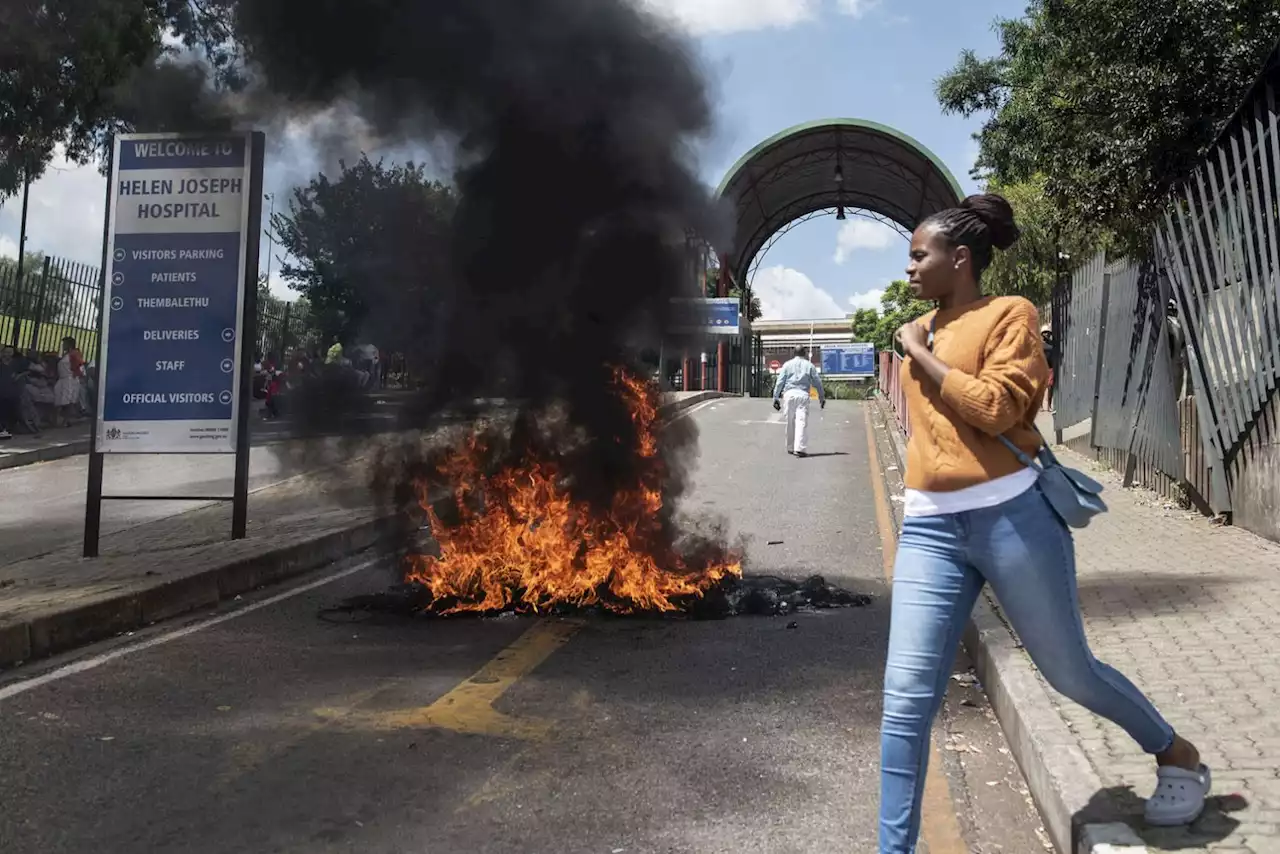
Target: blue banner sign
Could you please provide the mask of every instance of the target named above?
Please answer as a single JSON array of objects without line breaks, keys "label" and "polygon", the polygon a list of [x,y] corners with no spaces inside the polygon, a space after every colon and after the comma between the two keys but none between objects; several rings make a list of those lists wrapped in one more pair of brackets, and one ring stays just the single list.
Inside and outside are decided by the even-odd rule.
[{"label": "blue banner sign", "polygon": [[675,312],[675,321],[670,331],[674,333],[684,333],[730,335],[740,334],[740,300],[736,297],[722,298],[690,299],[676,299],[672,301]]},{"label": "blue banner sign", "polygon": [[856,377],[873,377],[875,373],[875,349],[872,343],[855,343],[836,347],[822,346],[822,371],[824,375]]},{"label": "blue banner sign", "polygon": [[206,136],[139,134],[117,136],[112,170],[99,383],[98,451],[109,453],[231,453],[235,451],[242,338],[245,256],[251,193],[251,138],[249,134]]}]

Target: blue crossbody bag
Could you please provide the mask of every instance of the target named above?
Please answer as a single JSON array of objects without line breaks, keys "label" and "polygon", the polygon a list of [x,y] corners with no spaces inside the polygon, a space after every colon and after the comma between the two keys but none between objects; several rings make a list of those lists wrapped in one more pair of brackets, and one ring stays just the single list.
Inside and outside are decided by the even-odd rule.
[{"label": "blue crossbody bag", "polygon": [[[1063,465],[1055,456],[1040,431],[1032,425],[1041,439],[1042,444],[1034,459],[1003,435],[997,437],[1017,458],[1025,466],[1039,472],[1037,486],[1053,509],[1066,525],[1072,528],[1086,528],[1093,517],[1107,511],[1107,507],[1101,496],[1103,489],[1102,484],[1074,468]],[[934,343],[936,316],[929,325],[928,348],[932,351]]]}]

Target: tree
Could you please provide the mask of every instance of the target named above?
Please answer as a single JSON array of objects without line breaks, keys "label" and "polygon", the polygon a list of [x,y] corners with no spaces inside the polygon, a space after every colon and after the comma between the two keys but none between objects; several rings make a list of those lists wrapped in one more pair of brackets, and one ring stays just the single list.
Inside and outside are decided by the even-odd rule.
[{"label": "tree", "polygon": [[[1008,250],[995,252],[991,264],[982,276],[981,285],[984,293],[1021,296],[1042,307],[1049,301],[1060,265],[1067,270],[1108,247],[1110,236],[1096,227],[1091,228],[1086,224],[1072,225],[1047,196],[1045,175],[1035,174],[1026,183],[1006,184],[994,179],[988,181],[986,191],[1001,194],[1011,203],[1021,234],[1019,240]],[[1058,260],[1059,252],[1065,256]]]},{"label": "tree", "polygon": [[915,298],[907,282],[899,280],[889,284],[881,298],[881,309],[860,309],[855,312],[851,320],[852,333],[856,341],[873,343],[877,351],[892,350],[894,345],[894,334],[902,325],[923,315],[933,308],[932,303]]},{"label": "tree", "polygon": [[451,276],[449,230],[457,200],[451,188],[427,178],[423,167],[411,162],[391,167],[363,156],[352,167],[342,163],[335,179],[321,173],[307,185],[294,190],[287,213],[276,213],[271,225],[288,257],[280,273],[290,287],[307,297],[316,324],[326,342],[352,343],[359,333],[387,348],[407,347],[428,331],[414,324],[435,316],[431,297],[442,293],[441,284]]},{"label": "tree", "polygon": [[1270,0],[1032,0],[1025,19],[998,21],[1001,54],[985,61],[967,49],[955,67],[937,83],[936,94],[945,112],[988,116],[978,136],[981,149],[976,171],[1009,186],[1043,176],[1044,196],[1061,215],[1063,228],[1091,224],[1115,233],[1124,250],[1144,247],[1149,226],[1164,208],[1170,188],[1193,170],[1222,123],[1231,115],[1280,35],[1280,5]]},{"label": "tree", "polygon": [[[131,129],[135,122],[156,109],[155,86],[178,82],[199,87],[208,82],[205,68],[212,68],[217,81],[234,86],[237,50],[232,35],[233,4],[228,0],[65,0],[55,3],[0,3],[0,56],[4,56],[5,73],[0,74],[0,202],[19,191],[25,178],[37,180],[60,144],[69,159],[83,163],[95,158],[110,132]],[[169,63],[172,74],[159,79],[136,73],[171,58],[181,50],[163,45],[164,33],[178,37],[188,51],[198,51],[206,63],[200,70],[190,64]],[[189,110],[190,97],[175,105]],[[163,122],[148,121],[153,130]]]},{"label": "tree", "polygon": [[852,318],[851,325],[854,339],[858,342],[875,342],[880,318],[878,310],[871,308],[865,308],[856,310]]},{"label": "tree", "polygon": [[880,319],[876,329],[874,341],[878,350],[888,350],[894,347],[894,336],[899,327],[922,316],[933,308],[932,303],[916,298],[905,280],[896,280],[887,287],[881,299]]}]

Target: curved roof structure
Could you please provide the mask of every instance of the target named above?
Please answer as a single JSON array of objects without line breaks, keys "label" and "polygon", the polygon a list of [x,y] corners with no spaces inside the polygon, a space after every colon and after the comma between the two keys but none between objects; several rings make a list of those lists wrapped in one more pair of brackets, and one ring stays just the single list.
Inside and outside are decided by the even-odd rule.
[{"label": "curved roof structure", "polygon": [[794,221],[816,211],[832,209],[864,210],[892,221],[909,231],[934,212],[956,205],[962,197],[960,185],[939,158],[915,140],[891,128],[869,121],[845,118],[815,121],[791,127],[755,146],[728,171],[716,194],[732,204],[736,216],[733,242],[728,254],[730,268],[738,278],[745,278],[750,263],[774,234]]}]

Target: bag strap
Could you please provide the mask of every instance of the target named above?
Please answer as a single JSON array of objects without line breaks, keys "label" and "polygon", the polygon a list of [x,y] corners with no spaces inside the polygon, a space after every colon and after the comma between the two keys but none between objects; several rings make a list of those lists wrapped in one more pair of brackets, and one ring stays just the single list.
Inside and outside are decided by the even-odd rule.
[{"label": "bag strap", "polygon": [[[1046,467],[1042,461],[1040,465],[1036,465],[1035,461],[1019,448],[1003,434],[997,437],[1015,456],[1024,466],[1042,472]],[[1041,451],[1053,466],[1060,465],[1043,434],[1033,422],[1031,426],[1041,440]],[[937,315],[936,311],[930,322],[927,343],[927,348],[932,351],[935,339]]]},{"label": "bag strap", "polygon": [[1043,472],[1045,468],[1044,464],[1039,465],[1027,454],[1004,435],[1001,435],[997,437],[1014,455],[1024,466],[1039,472]]}]

